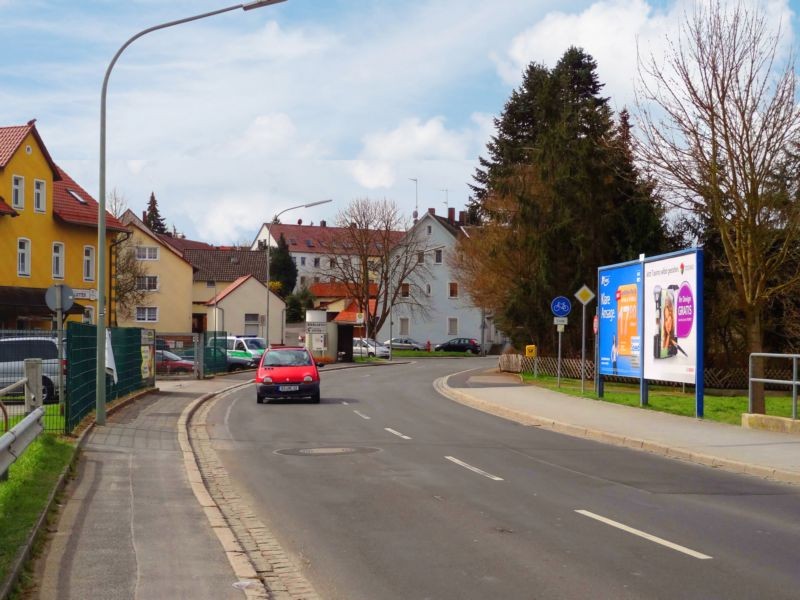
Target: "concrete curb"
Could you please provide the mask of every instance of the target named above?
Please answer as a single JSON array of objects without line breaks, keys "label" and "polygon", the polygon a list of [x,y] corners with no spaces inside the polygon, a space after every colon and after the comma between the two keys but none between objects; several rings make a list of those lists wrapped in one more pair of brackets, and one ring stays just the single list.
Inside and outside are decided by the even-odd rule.
[{"label": "concrete curb", "polygon": [[177,427],[178,439],[183,457],[183,463],[192,491],[203,510],[212,529],[220,542],[235,576],[251,591],[262,592],[266,598],[269,593],[257,574],[246,552],[237,541],[235,533],[230,527],[217,504],[212,498],[203,479],[189,435],[189,424],[193,416],[204,403],[218,395],[252,384],[252,380],[235,384],[214,392],[207,393],[195,399],[183,411],[178,420]]},{"label": "concrete curb", "polygon": [[[40,534],[57,496],[66,487],[69,472],[73,469],[78,460],[88,434],[96,424],[92,413],[85,418],[92,418],[78,436],[73,454],[69,462],[62,471],[56,483],[49,496],[46,504],[29,534],[17,554],[5,580],[0,587],[0,599],[5,600],[11,593],[19,581],[25,566],[30,559],[34,544]],[[107,415],[110,415],[138,399],[152,392],[157,392],[159,388],[146,388],[124,398],[107,407]]]},{"label": "concrete curb", "polygon": [[611,445],[619,446],[647,452],[669,458],[682,460],[735,473],[750,475],[784,483],[800,485],[800,473],[732,460],[680,448],[674,448],[665,444],[584,427],[557,421],[500,406],[490,402],[486,402],[448,385],[449,376],[437,379],[434,383],[435,390],[446,397],[469,407],[525,425],[540,427],[570,436],[588,439]]}]

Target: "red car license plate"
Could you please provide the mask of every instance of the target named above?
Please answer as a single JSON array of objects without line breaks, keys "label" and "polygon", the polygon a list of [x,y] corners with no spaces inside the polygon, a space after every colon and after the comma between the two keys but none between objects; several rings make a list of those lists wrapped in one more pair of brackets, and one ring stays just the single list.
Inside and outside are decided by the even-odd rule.
[{"label": "red car license plate", "polygon": [[282,385],[284,386],[279,386],[279,391],[284,392],[296,391],[300,390],[298,385]]}]

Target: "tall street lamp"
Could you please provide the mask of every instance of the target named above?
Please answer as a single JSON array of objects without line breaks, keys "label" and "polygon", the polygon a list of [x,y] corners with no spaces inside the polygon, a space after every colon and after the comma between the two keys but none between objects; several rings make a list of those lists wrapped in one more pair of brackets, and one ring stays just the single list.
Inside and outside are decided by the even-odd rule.
[{"label": "tall street lamp", "polygon": [[270,281],[270,268],[271,232],[271,228],[281,215],[289,211],[302,208],[308,208],[331,202],[332,198],[319,201],[290,207],[275,214],[267,226],[266,254],[267,266],[266,276],[268,293],[267,298],[265,320],[265,341],[268,347],[270,344],[269,334],[270,324],[270,297],[271,291],[269,287]]},{"label": "tall street lamp", "polygon": [[106,216],[106,102],[108,83],[111,72],[121,54],[132,42],[150,32],[240,9],[246,11],[279,3],[286,0],[256,0],[181,19],[160,24],[141,31],[130,38],[120,47],[107,67],[102,85],[100,119],[99,193],[98,201],[97,284],[98,288],[96,346],[96,423],[103,426],[106,421],[105,403],[106,397],[105,391],[106,379],[105,369],[106,363],[105,348],[106,344],[105,303],[104,291],[106,284]]}]

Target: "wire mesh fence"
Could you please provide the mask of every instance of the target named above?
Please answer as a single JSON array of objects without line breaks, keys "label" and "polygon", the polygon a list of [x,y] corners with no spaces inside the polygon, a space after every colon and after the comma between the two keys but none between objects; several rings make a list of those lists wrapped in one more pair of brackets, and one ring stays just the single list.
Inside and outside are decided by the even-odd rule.
[{"label": "wire mesh fence", "polygon": [[[46,431],[64,432],[64,399],[66,394],[64,390],[65,352],[59,354],[58,339],[58,332],[54,330],[0,330],[0,391],[25,378],[25,359],[34,358],[42,359],[42,401],[45,408],[44,424]],[[25,417],[24,385],[0,395],[0,433],[5,432]]]},{"label": "wire mesh fence", "polygon": [[[107,350],[105,385],[105,397],[108,402],[153,384],[154,378],[154,358],[153,345],[156,339],[152,331],[138,328],[109,328],[109,332],[113,354],[109,355]],[[82,419],[96,407],[96,359],[97,351],[95,326],[69,322],[67,330],[67,397],[64,432],[70,433]]]},{"label": "wire mesh fence", "polygon": [[229,361],[228,350],[228,335],[226,331],[208,331],[205,335],[205,344],[203,348],[204,356],[204,370],[206,374],[214,374],[228,371],[233,369],[236,365],[233,361],[233,356]]},{"label": "wire mesh fence", "polygon": [[195,376],[200,365],[196,359],[199,352],[200,334],[196,333],[166,333],[158,332],[156,336],[156,358],[155,367],[157,377],[170,376]]}]

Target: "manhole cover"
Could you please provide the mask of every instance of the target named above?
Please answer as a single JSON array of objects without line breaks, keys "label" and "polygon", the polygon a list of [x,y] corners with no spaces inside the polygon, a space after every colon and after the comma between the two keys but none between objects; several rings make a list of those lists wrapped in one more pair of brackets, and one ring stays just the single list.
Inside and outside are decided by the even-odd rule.
[{"label": "manhole cover", "polygon": [[276,450],[275,453],[284,455],[305,456],[343,455],[348,454],[369,453],[378,452],[379,448],[363,447],[354,448],[350,447],[321,447],[317,448],[293,448]]}]

